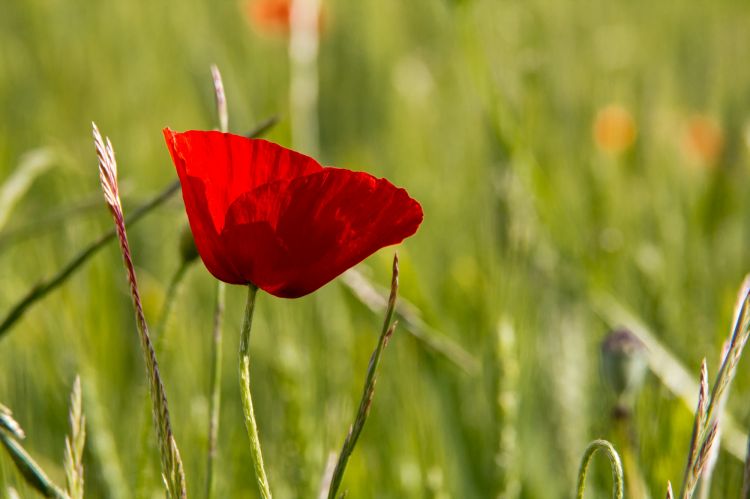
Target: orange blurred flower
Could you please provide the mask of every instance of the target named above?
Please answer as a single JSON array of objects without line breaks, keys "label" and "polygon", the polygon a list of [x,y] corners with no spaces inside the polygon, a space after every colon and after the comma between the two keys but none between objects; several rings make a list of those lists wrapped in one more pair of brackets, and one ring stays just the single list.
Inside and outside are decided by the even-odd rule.
[{"label": "orange blurred flower", "polygon": [[[283,34],[285,35],[289,33],[291,25],[291,20],[292,0],[247,0],[245,3],[245,10],[248,18],[254,28],[261,32]],[[318,29],[321,30],[322,26],[322,6],[318,21]]]},{"label": "orange blurred flower", "polygon": [[684,131],[682,139],[682,148],[684,152],[689,158],[701,163],[708,165],[712,165],[716,163],[723,151],[724,145],[724,136],[723,131],[719,123],[715,120],[709,117],[700,115],[695,115],[689,119]]},{"label": "orange blurred flower", "polygon": [[635,141],[637,133],[635,121],[629,111],[623,106],[619,104],[609,104],[603,108],[598,112],[594,123],[593,132],[595,142],[598,148],[604,152],[617,155],[622,153],[629,149]]}]

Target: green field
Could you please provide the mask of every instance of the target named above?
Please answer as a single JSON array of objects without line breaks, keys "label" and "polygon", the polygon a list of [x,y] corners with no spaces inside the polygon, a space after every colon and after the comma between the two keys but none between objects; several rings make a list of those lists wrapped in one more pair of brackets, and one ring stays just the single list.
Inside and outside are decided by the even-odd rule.
[{"label": "green field", "polygon": [[[572,498],[583,449],[596,437],[611,440],[623,456],[628,497],[664,497],[667,480],[680,489],[694,418],[682,396],[696,397],[701,359],[706,358],[711,383],[716,377],[738,289],[750,266],[750,3],[738,0],[694,0],[689,2],[521,0],[323,0],[315,109],[303,109],[290,96],[300,68],[290,61],[287,35],[262,29],[248,18],[246,2],[166,1],[1,0],[0,19],[0,319],[39,282],[49,278],[113,225],[101,194],[91,131],[92,120],[114,143],[126,216],[177,179],[161,131],[217,128],[210,66],[215,63],[224,75],[231,131],[244,134],[271,116],[279,119],[265,137],[336,166],[367,171],[403,187],[425,208],[421,229],[401,245],[381,250],[356,268],[375,286],[387,289],[393,253],[399,251],[401,304],[411,306],[383,357],[372,411],[343,478],[350,498]],[[80,373],[88,431],[84,459],[87,498],[164,497],[158,451],[148,411],[148,386],[121,254],[111,242],[0,335],[0,399],[27,433],[23,445],[56,484],[64,485],[63,454],[71,386]],[[369,360],[383,321],[339,278],[309,296],[290,301],[259,293],[251,346],[253,396],[271,488],[276,498],[316,497],[329,455],[338,452],[357,408]],[[198,261],[188,267],[165,318],[169,284],[181,265],[179,241],[188,224],[179,194],[128,229],[147,319],[152,329],[191,497],[204,497],[215,280]],[[215,497],[259,497],[242,416],[236,357],[245,290],[227,287]],[[616,326],[648,331],[664,350],[648,348],[652,366],[626,423],[613,420],[614,395],[601,376],[600,343]],[[725,409],[735,424],[724,433],[713,478],[701,497],[738,498],[742,489],[746,427],[750,426],[750,366],[742,360]],[[638,132],[623,152],[605,151],[593,137],[596,114],[612,103],[629,111]],[[0,497],[36,497],[0,446]],[[591,468],[586,497],[609,497],[612,480],[606,458],[598,456]],[[688,370],[693,384],[668,384],[681,365]]]}]

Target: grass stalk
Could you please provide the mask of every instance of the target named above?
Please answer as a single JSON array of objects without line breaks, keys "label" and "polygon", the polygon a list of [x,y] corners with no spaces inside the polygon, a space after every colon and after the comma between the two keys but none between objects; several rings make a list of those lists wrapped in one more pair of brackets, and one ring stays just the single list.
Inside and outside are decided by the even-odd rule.
[{"label": "grass stalk", "polygon": [[17,468],[28,484],[43,495],[45,497],[59,499],[68,499],[67,494],[59,487],[53,483],[42,469],[33,459],[25,449],[13,438],[4,432],[0,430],[0,441],[6,449]]},{"label": "grass stalk", "polygon": [[378,369],[382,355],[395,329],[397,322],[392,323],[396,302],[398,286],[398,257],[395,253],[393,262],[391,288],[382,329],[377,346],[371,357],[368,367],[363,392],[354,422],[350,427],[345,439],[332,475],[328,495],[328,499],[335,499],[342,480],[349,459],[355,447],[367,419],[372,405]]},{"label": "grass stalk", "polygon": [[[183,258],[178,267],[170,278],[166,291],[156,328],[152,332],[156,351],[162,351],[165,345],[167,325],[181,285],[185,278],[192,261]],[[146,397],[143,401],[143,422],[140,426],[137,445],[139,449],[136,459],[136,489],[139,494],[146,494],[145,489],[141,489],[146,486],[150,472],[150,465],[148,456],[149,450],[149,442],[152,426],[147,422],[150,418],[151,402]]]},{"label": "grass stalk", "polygon": [[82,410],[82,396],[80,378],[76,377],[71,393],[69,414],[70,434],[65,441],[65,450],[64,465],[66,476],[66,481],[67,493],[70,499],[83,499],[84,495],[84,478],[83,455],[85,445],[86,431],[86,424],[85,417]]},{"label": "grass stalk", "polygon": [[13,418],[11,411],[4,406],[0,405],[0,442],[4,446],[16,467],[27,483],[45,497],[59,499],[68,499],[67,494],[50,480],[45,472],[23,447],[16,441],[24,438],[24,433],[20,426]]},{"label": "grass stalk", "polygon": [[186,485],[181,458],[172,431],[166,393],[159,372],[158,364],[143,310],[134,267],[127,237],[117,181],[117,168],[114,151],[108,138],[105,143],[95,124],[93,134],[99,162],[100,179],[105,199],[112,215],[116,228],[128,280],[132,301],[134,306],[139,337],[148,375],[154,422],[156,426],[162,463],[163,478],[169,497],[183,499],[187,497]]},{"label": "grass stalk", "polygon": [[729,388],[734,378],[738,364],[750,334],[750,280],[748,275],[739,290],[735,307],[734,320],[725,354],[709,397],[707,389],[708,384],[705,369],[701,369],[701,386],[698,406],[695,417],[693,433],[680,496],[683,499],[691,499],[701,476],[713,454],[715,445],[718,445],[719,425],[723,408]]},{"label": "grass stalk", "polygon": [[214,475],[214,466],[217,454],[217,445],[221,400],[222,344],[222,335],[223,317],[225,306],[225,292],[226,284],[218,281],[214,313],[213,331],[211,349],[211,369],[209,411],[207,459],[206,468],[206,498],[211,499],[213,495]]},{"label": "grass stalk", "polygon": [[506,320],[502,320],[497,329],[495,351],[497,378],[496,406],[498,437],[496,456],[496,475],[497,479],[495,496],[499,499],[513,499],[518,497],[520,493],[520,480],[518,475],[517,458],[517,433],[516,429],[518,417],[518,386],[519,370],[515,328]]},{"label": "grass stalk", "polygon": [[[18,301],[10,309],[0,323],[0,340],[5,336],[30,307],[60,286],[86,262],[102,248],[117,237],[117,229],[112,229],[102,235],[83,249],[59,270],[54,275],[40,281],[34,286]],[[170,199],[180,188],[180,181],[174,181],[164,188],[161,192],[145,203],[137,208],[124,220],[124,224],[131,227],[137,223],[144,217]],[[245,135],[252,137],[261,136],[276,124],[278,118],[274,116],[262,122],[254,129]]]},{"label": "grass stalk", "polygon": [[584,453],[580,466],[578,476],[576,499],[583,499],[585,488],[585,481],[589,465],[595,453],[599,450],[605,451],[611,463],[613,482],[613,497],[616,499],[623,499],[624,495],[624,480],[622,464],[619,455],[610,442],[605,440],[597,439],[590,443]]},{"label": "grass stalk", "polygon": [[250,388],[250,371],[249,344],[256,299],[258,288],[250,283],[248,290],[246,305],[240,338],[239,355],[240,386],[245,423],[251,447],[251,453],[257,482],[263,499],[271,499],[271,494],[264,466],[257,425],[252,400]]},{"label": "grass stalk", "polygon": [[[218,280],[217,285],[211,348],[211,371],[209,404],[208,439],[206,470],[206,499],[212,499],[213,493],[214,475],[213,471],[217,453],[217,441],[219,425],[221,398],[220,386],[222,367],[222,326],[225,303],[226,284]],[[228,132],[228,113],[226,96],[222,77],[218,67],[214,64],[211,69],[219,127],[222,132]]]}]

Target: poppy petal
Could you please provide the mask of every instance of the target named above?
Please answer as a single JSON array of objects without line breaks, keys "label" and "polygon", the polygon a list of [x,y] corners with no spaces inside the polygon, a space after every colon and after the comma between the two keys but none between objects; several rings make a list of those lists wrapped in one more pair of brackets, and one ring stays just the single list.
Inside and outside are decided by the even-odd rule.
[{"label": "poppy petal", "polygon": [[164,134],[181,180],[191,177],[199,179],[204,183],[206,206],[216,231],[221,232],[228,207],[242,194],[262,185],[279,180],[293,178],[323,170],[322,166],[312,158],[261,139],[249,139],[245,137],[216,131],[190,131],[179,133],[165,127]]},{"label": "poppy petal", "polygon": [[197,248],[206,267],[217,279],[234,284],[253,284],[276,296],[292,298],[302,296],[317,289],[382,247],[397,243],[415,233],[423,218],[421,206],[402,189],[366,173],[322,166],[311,158],[266,141],[217,132],[194,131],[177,133],[165,128],[164,134],[182,185],[183,198]]},{"label": "poppy petal", "polygon": [[324,168],[319,172],[262,186],[237,198],[228,210],[224,229],[220,236],[222,243],[233,256],[233,266],[246,272],[244,277],[266,291],[277,296],[291,298],[302,296],[317,289],[382,247],[398,243],[415,233],[423,217],[422,208],[406,192],[387,181],[365,173],[335,168]]}]

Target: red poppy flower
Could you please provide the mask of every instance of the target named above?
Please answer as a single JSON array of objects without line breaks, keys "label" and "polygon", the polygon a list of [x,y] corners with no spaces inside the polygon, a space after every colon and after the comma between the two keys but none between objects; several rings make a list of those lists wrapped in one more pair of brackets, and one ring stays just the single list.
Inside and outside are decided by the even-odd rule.
[{"label": "red poppy flower", "polygon": [[[291,28],[292,0],[246,0],[245,5],[245,11],[250,22],[257,31],[276,34],[288,34]],[[325,14],[322,3],[319,7],[317,24],[319,34],[325,28]]]},{"label": "red poppy flower", "polygon": [[312,158],[267,141],[212,131],[191,131],[180,133],[165,128],[164,134],[181,182],[183,198],[196,246],[206,267],[217,279],[234,284],[253,284],[273,295],[289,298],[299,297],[314,291],[382,247],[398,243],[415,233],[423,218],[422,207],[401,188],[367,173],[322,166]]}]

